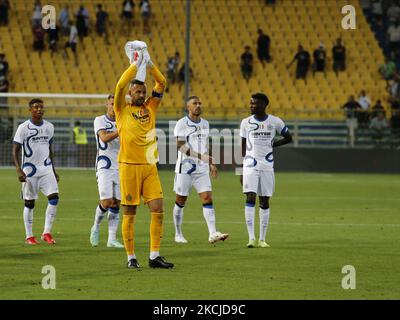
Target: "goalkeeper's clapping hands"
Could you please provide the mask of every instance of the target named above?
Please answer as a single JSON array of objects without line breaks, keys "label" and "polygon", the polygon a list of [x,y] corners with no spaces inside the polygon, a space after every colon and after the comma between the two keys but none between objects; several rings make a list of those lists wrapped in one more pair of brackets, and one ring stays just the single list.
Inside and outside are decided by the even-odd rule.
[{"label": "goalkeeper's clapping hands", "polygon": [[152,61],[149,53],[148,52],[147,48],[144,48],[143,51],[143,58],[148,67],[152,67],[153,66],[153,62]]},{"label": "goalkeeper's clapping hands", "polygon": [[144,58],[143,50],[132,51],[132,57],[131,55],[130,60],[131,64],[135,64],[137,67],[140,66]]}]

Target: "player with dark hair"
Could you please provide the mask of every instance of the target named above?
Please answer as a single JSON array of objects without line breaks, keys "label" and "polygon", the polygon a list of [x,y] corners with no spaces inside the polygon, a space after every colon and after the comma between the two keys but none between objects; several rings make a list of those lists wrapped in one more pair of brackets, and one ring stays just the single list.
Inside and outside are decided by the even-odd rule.
[{"label": "player with dark hair", "polygon": [[120,189],[120,185],[117,159],[120,146],[119,141],[118,134],[116,126],[114,109],[114,95],[109,95],[106,104],[107,109],[106,114],[96,117],[94,121],[94,129],[96,140],[97,149],[96,164],[96,175],[100,200],[96,208],[94,223],[91,229],[90,238],[90,242],[93,247],[99,246],[99,234],[100,224],[108,211],[108,236],[107,247],[121,248],[125,247],[118,242],[116,236],[119,223]]},{"label": "player with dark hair", "polygon": [[[247,247],[252,248],[257,246],[262,247],[269,247],[265,240],[270,215],[269,204],[269,199],[273,194],[275,185],[273,148],[287,144],[292,141],[292,137],[284,123],[280,118],[266,113],[266,109],[269,104],[269,99],[264,93],[256,93],[251,96],[250,105],[251,116],[242,120],[240,128],[240,135],[242,139],[243,173],[241,176],[241,182],[243,186],[243,192],[246,196],[245,215],[249,239]],[[256,243],[255,234],[255,205],[257,196],[259,196],[260,208],[260,232],[258,244]],[[284,137],[277,141],[273,141],[277,133]]]},{"label": "player with dark hair", "polygon": [[[19,125],[14,137],[13,146],[13,160],[17,171],[18,179],[22,184],[22,196],[25,205],[23,213],[26,235],[25,243],[31,245],[36,245],[38,243],[32,232],[33,220],[33,212],[39,189],[48,199],[48,205],[46,210],[44,230],[41,239],[49,244],[54,244],[56,243],[51,234],[52,225],[56,215],[58,200],[58,185],[59,177],[56,172],[53,164],[52,147],[54,128],[53,124],[43,119],[44,111],[44,102],[40,99],[32,99],[29,103],[29,110],[31,114],[31,118]],[[21,148],[22,150],[22,162],[19,156]]]},{"label": "player with dark hair", "polygon": [[178,120],[174,130],[174,135],[177,139],[178,157],[175,170],[174,190],[176,194],[176,199],[173,214],[175,229],[175,242],[180,243],[188,243],[184,237],[181,228],[183,217],[183,212],[186,201],[192,187],[194,186],[201,200],[203,207],[203,215],[206,221],[208,227],[209,235],[208,241],[213,244],[218,241],[223,241],[227,239],[229,234],[216,231],[215,216],[215,212],[212,197],[212,190],[210,177],[210,173],[213,178],[217,177],[217,168],[212,157],[208,151],[209,129],[209,125],[208,121],[201,117],[202,109],[202,102],[200,98],[196,96],[192,96],[187,99],[186,106],[187,104],[188,115]]},{"label": "player with dark hair", "polygon": [[[164,208],[163,201],[163,193],[156,164],[158,159],[155,124],[157,108],[161,101],[166,84],[166,79],[152,62],[146,48],[133,53],[130,67],[126,69],[117,84],[115,93],[114,108],[120,144],[120,151],[118,156],[121,192],[121,203],[124,208],[122,231],[124,243],[128,258],[128,268],[140,268],[134,250],[134,227],[137,207],[140,203],[141,197],[144,199],[144,203],[148,205],[151,212],[150,233],[150,252],[149,267],[154,268],[172,268],[173,264],[165,260],[159,253],[163,229]],[[137,79],[132,81],[143,67],[147,67],[156,82],[150,97],[146,98],[147,89],[145,84]],[[129,101],[125,101],[127,94]]]}]

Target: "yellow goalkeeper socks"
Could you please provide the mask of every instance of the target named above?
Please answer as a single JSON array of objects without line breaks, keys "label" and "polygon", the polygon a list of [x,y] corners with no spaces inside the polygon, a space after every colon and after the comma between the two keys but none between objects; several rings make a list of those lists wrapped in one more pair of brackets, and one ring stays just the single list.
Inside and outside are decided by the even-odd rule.
[{"label": "yellow goalkeeper socks", "polygon": [[125,215],[124,213],[123,217],[122,228],[122,234],[126,252],[128,256],[133,256],[134,254],[134,227],[136,215]]},{"label": "yellow goalkeeper socks", "polygon": [[159,254],[161,240],[163,233],[163,223],[164,213],[156,213],[152,212],[151,214],[150,233],[150,253],[151,259],[152,259],[156,258],[153,256],[158,256]]}]

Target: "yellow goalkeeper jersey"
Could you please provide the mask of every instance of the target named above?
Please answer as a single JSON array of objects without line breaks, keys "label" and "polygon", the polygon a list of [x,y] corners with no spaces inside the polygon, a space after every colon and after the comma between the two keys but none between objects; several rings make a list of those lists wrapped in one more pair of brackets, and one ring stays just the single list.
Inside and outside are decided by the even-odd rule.
[{"label": "yellow goalkeeper jersey", "polygon": [[151,96],[147,98],[142,106],[136,106],[126,102],[125,97],[128,92],[128,84],[134,79],[137,69],[135,65],[131,65],[124,73],[121,77],[117,85],[114,100],[114,109],[116,116],[116,121],[117,129],[119,134],[120,148],[118,159],[119,163],[138,164],[153,164],[158,162],[158,155],[155,124],[157,107],[160,103],[166,83],[165,77],[161,73],[155,66],[149,68],[155,79],[156,83]]}]

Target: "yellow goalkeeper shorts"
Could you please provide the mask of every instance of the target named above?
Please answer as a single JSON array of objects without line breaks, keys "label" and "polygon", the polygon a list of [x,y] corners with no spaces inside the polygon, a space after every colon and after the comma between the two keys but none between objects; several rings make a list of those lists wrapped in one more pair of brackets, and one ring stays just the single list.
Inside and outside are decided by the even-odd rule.
[{"label": "yellow goalkeeper shorts", "polygon": [[142,196],[145,204],[152,200],[159,199],[163,199],[163,193],[158,173],[157,166],[154,164],[135,164],[119,163],[120,186],[121,190],[121,205],[139,205]]}]

